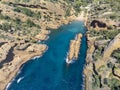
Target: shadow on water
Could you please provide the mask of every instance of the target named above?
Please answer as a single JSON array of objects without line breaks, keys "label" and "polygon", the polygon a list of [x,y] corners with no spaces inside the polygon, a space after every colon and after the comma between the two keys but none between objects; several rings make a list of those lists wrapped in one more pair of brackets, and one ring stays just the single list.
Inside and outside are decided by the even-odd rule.
[{"label": "shadow on water", "polygon": [[83,24],[82,22],[75,21],[70,24],[62,26],[57,30],[53,30],[50,35],[50,38],[45,42],[48,46],[49,47],[47,51],[45,52],[43,56],[37,59],[33,59],[24,64],[21,70],[21,73],[20,73],[16,76],[14,80],[8,89],[9,90],[82,90],[83,78],[83,69],[85,62],[86,52],[87,48],[86,39],[85,35],[83,35],[81,47],[79,57],[77,61],[72,64],[71,63],[68,67],[66,64],[66,61],[65,61],[67,53],[69,50],[69,44],[71,39],[75,39],[74,38],[77,33],[81,33],[85,34],[86,33],[86,29]]}]

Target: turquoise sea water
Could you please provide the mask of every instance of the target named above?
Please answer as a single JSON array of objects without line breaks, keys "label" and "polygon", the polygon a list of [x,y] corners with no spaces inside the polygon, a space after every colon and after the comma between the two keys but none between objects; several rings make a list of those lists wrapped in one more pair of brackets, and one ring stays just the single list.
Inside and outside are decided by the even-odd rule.
[{"label": "turquoise sea water", "polygon": [[[83,88],[83,68],[85,64],[85,60],[87,47],[86,38],[84,35],[86,33],[86,29],[83,24],[82,22],[75,21],[70,24],[61,26],[58,30],[52,30],[51,35],[50,33],[50,38],[45,42],[48,46],[49,47],[42,57],[34,59],[32,59],[26,63],[25,63],[21,69],[20,73],[16,76],[7,90],[82,90]],[[82,42],[79,57],[77,61],[73,63],[68,65],[66,63],[67,52],[69,51],[69,44],[71,39],[75,39],[74,38],[77,33],[83,33]]]}]

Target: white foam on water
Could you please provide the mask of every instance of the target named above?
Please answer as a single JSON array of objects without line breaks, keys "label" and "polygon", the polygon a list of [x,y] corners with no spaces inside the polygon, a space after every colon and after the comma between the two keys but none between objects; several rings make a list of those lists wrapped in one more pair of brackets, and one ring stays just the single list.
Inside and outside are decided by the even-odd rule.
[{"label": "white foam on water", "polygon": [[8,89],[12,83],[15,79],[15,78],[10,82],[9,82],[7,86],[6,85],[5,90],[9,90]]},{"label": "white foam on water", "polygon": [[17,84],[18,83],[25,77],[21,77],[17,80]]},{"label": "white foam on water", "polygon": [[68,57],[68,51],[65,59],[66,61],[66,63],[70,64],[75,62],[75,60],[69,60]]},{"label": "white foam on water", "polygon": [[43,55],[48,49],[48,46],[45,51],[44,50],[42,55],[33,57],[33,58],[30,59],[35,60],[43,56]]},{"label": "white foam on water", "polygon": [[48,35],[45,40],[48,40],[50,37]]},{"label": "white foam on water", "polygon": [[[9,90],[8,89],[13,82],[15,81],[15,76],[7,85],[5,88],[5,90]],[[21,73],[21,71],[24,65],[22,65],[22,66],[18,72],[17,72],[16,76]]]},{"label": "white foam on water", "polygon": [[69,60],[67,56],[66,60],[66,64],[67,62],[68,64],[73,63],[73,60]]},{"label": "white foam on water", "polygon": [[10,86],[12,82],[8,83],[8,84],[5,89],[5,90],[9,90],[8,89]]},{"label": "white foam on water", "polygon": [[85,75],[83,73],[82,77],[83,75],[83,79],[82,90],[85,90]]},{"label": "white foam on water", "polygon": [[66,63],[70,64],[75,62],[73,61],[75,60],[69,60],[67,55],[66,59]]},{"label": "white foam on water", "polygon": [[86,85],[82,84],[82,90],[85,90],[85,86]]},{"label": "white foam on water", "polygon": [[18,72],[17,75],[21,73],[21,71],[22,67]]},{"label": "white foam on water", "polygon": [[[10,81],[5,88],[5,90],[8,90],[10,86],[15,80],[15,78],[12,78],[14,79]],[[21,77],[21,78],[18,79],[20,80],[17,80],[17,84],[18,83],[25,77]],[[20,69],[16,76],[21,73],[21,69]]]},{"label": "white foam on water", "polygon": [[39,56],[36,56],[32,58],[34,60],[39,58],[43,55]]},{"label": "white foam on water", "polygon": [[46,40],[38,40],[38,43],[44,42],[50,38],[48,35],[45,39]]}]

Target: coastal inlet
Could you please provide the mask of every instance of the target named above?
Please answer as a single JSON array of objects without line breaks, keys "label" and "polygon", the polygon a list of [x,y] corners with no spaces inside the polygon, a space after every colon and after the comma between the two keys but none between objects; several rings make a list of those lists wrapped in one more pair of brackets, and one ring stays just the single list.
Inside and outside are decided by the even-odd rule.
[{"label": "coastal inlet", "polygon": [[[20,71],[20,72],[12,81],[6,89],[7,90],[81,90],[83,89],[84,79],[83,74],[83,70],[85,62],[87,46],[87,42],[85,34],[86,33],[86,29],[83,22],[75,21],[67,25],[64,25],[60,27],[56,30],[51,30],[50,38],[46,41],[43,43],[47,44],[48,48],[48,50],[44,53],[42,57],[32,59],[24,64]],[[70,51],[70,40],[72,40],[75,38],[80,42],[75,44],[75,52],[77,49],[78,54],[74,54],[77,60],[74,63],[67,65],[66,62],[67,53]],[[76,50],[76,46],[79,46],[78,50],[77,48]]]}]

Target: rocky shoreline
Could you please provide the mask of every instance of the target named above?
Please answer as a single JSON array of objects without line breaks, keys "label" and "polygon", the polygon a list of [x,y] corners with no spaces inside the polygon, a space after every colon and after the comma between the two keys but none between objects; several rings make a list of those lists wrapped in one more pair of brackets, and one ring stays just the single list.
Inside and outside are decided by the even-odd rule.
[{"label": "rocky shoreline", "polygon": [[3,64],[3,66],[0,70],[0,78],[1,76],[0,81],[0,90],[4,90],[7,84],[12,80],[19,70],[22,65],[29,60],[34,57],[39,55],[39,56],[43,54],[45,51],[46,49],[47,51],[47,46],[43,44],[31,44],[27,49],[23,50],[17,50],[15,46],[14,50],[13,53],[14,53],[13,60],[9,62]]}]

